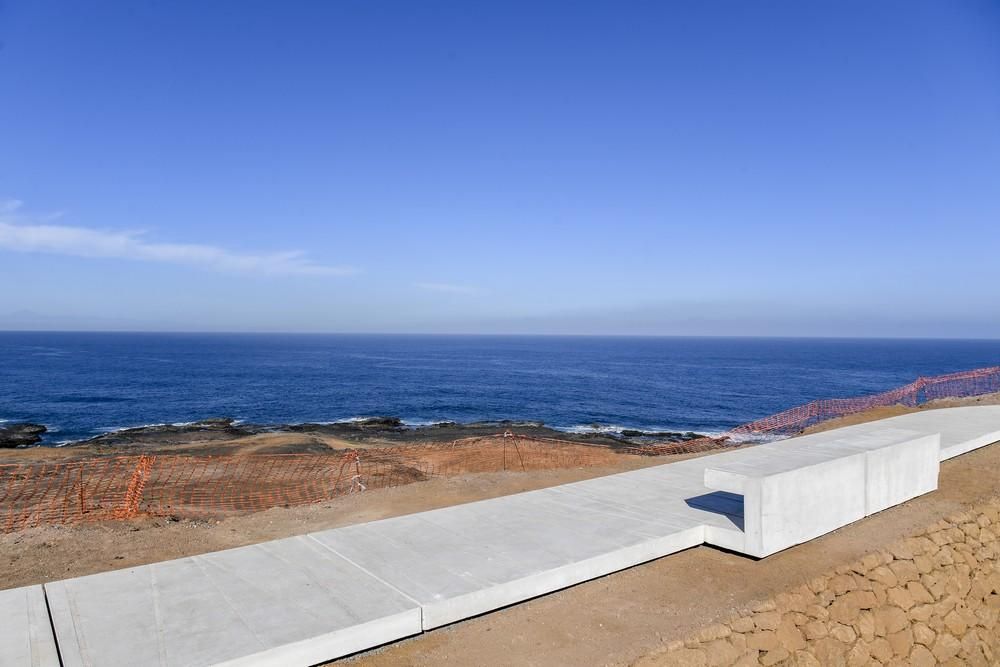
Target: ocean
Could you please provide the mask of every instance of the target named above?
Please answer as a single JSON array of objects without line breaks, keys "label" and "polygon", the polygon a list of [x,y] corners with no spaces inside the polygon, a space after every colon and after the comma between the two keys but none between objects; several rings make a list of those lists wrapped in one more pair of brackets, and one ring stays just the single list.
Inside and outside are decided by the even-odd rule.
[{"label": "ocean", "polygon": [[623,430],[721,432],[745,422],[819,398],[846,397],[879,392],[925,376],[1000,364],[1000,340],[938,340],[487,336],[209,334],[0,332],[0,420],[40,422],[49,428],[45,444],[58,444],[121,428],[229,416],[255,424],[329,422],[376,415],[394,415],[415,426],[444,421],[530,420],[568,431]]}]

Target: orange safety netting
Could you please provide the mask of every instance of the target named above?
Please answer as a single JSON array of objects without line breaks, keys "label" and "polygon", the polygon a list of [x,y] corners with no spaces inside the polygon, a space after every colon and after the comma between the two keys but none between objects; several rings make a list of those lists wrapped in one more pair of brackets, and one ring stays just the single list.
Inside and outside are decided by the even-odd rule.
[{"label": "orange safety netting", "polygon": [[142,515],[212,517],[321,502],[362,490],[397,486],[428,479],[477,472],[522,471],[612,464],[619,457],[612,448],[513,436],[471,438],[450,443],[335,451],[325,454],[230,455],[226,456],[179,455],[105,456],[70,462],[0,465],[0,531],[7,532],[34,525],[122,519]]},{"label": "orange safety netting", "polygon": [[213,517],[321,502],[368,489],[391,487],[434,478],[478,472],[521,471],[614,464],[620,455],[656,456],[707,451],[750,438],[771,435],[791,435],[824,420],[891,405],[915,406],[935,399],[973,396],[1000,391],[1000,366],[918,380],[903,387],[868,397],[816,401],[739,427],[718,438],[703,437],[679,442],[622,446],[577,443],[551,438],[515,436],[508,433],[444,443],[336,451],[325,454],[228,455],[143,455],[101,456],[75,461],[0,465],[0,531],[7,532],[36,525],[122,519],[143,515]]},{"label": "orange safety netting", "polygon": [[880,407],[899,405],[914,407],[933,400],[948,398],[958,398],[1000,392],[1000,367],[991,367],[926,378],[919,378],[910,384],[878,394],[854,398],[818,400],[738,427],[726,434],[735,437],[770,435],[791,435],[819,422],[861,412]]}]

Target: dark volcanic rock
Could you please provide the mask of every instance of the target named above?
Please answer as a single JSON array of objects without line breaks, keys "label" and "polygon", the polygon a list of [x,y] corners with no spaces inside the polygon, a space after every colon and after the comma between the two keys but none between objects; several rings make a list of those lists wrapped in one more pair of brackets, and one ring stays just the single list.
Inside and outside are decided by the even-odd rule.
[{"label": "dark volcanic rock", "polygon": [[218,417],[216,418],[210,418],[198,421],[186,426],[193,426],[201,429],[220,428],[227,428],[233,425],[235,419],[228,417]]},{"label": "dark volcanic rock", "polygon": [[102,434],[75,444],[83,444],[103,446],[113,446],[151,444],[169,444],[187,441],[192,436],[196,436],[200,439],[211,439],[235,437],[250,435],[260,431],[259,427],[235,425],[235,420],[227,417],[218,417],[182,424],[163,424],[124,429]]},{"label": "dark volcanic rock", "polygon": [[627,429],[623,429],[620,433],[623,438],[652,439],[669,442],[682,442],[706,437],[700,434],[692,432],[678,432],[666,431],[656,432]]},{"label": "dark volcanic rock", "polygon": [[402,421],[399,417],[385,416],[377,416],[363,419],[350,423],[359,428],[394,429],[402,427]]},{"label": "dark volcanic rock", "polygon": [[499,421],[489,421],[473,422],[463,426],[474,428],[488,428],[492,427],[515,428],[544,428],[544,422],[538,421],[501,420]]},{"label": "dark volcanic rock", "polygon": [[286,431],[328,434],[339,436],[348,436],[355,435],[359,436],[403,432],[405,428],[400,418],[389,416],[378,416],[361,419],[341,422],[325,423],[309,423],[286,425],[274,425],[270,428],[275,432]]},{"label": "dark volcanic rock", "polygon": [[11,424],[4,426],[0,426],[0,448],[13,448],[38,444],[41,440],[41,435],[48,430],[44,425],[29,423],[21,423],[19,424]]},{"label": "dark volcanic rock", "polygon": [[[626,429],[619,433],[601,431],[578,433],[569,433],[545,426],[541,421],[505,420],[464,423],[445,421],[419,426],[405,425],[398,416],[375,416],[357,420],[337,422],[289,424],[259,424],[237,423],[229,417],[211,418],[185,424],[164,424],[125,429],[102,434],[72,444],[100,449],[135,447],[205,446],[214,443],[224,444],[230,440],[260,434],[293,433],[335,437],[346,441],[380,446],[394,444],[415,444],[427,442],[442,442],[468,438],[501,435],[508,432],[527,437],[541,437],[626,448],[631,445],[670,442],[681,442],[703,436],[695,433],[664,432],[654,433]],[[23,444],[37,444],[39,437],[29,442],[20,440],[13,444],[4,444],[2,433],[9,428],[0,430],[0,446],[14,447]],[[318,451],[327,451],[326,443],[314,443]]]},{"label": "dark volcanic rock", "polygon": [[665,432],[652,433],[635,430],[627,430],[621,433],[602,432],[584,433],[568,433],[545,426],[543,422],[523,420],[504,420],[463,423],[445,421],[419,426],[407,426],[400,418],[391,416],[377,416],[356,420],[336,422],[291,424],[274,424],[262,426],[240,425],[241,430],[274,433],[306,433],[340,438],[352,442],[365,442],[380,445],[391,443],[404,444],[446,441],[465,438],[499,435],[508,432],[531,437],[546,437],[578,442],[602,444],[610,446],[684,441],[704,437],[697,433]]}]

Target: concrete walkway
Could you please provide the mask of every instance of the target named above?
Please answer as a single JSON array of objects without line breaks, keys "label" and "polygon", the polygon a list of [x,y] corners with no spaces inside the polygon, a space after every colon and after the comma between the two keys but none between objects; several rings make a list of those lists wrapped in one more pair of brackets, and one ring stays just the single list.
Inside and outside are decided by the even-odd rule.
[{"label": "concrete walkway", "polygon": [[969,407],[928,411],[566,485],[172,561],[0,592],[0,665],[91,666],[310,665],[395,640],[616,571],[707,542],[759,557],[807,540],[936,487],[939,461],[1000,440],[1000,407]]}]

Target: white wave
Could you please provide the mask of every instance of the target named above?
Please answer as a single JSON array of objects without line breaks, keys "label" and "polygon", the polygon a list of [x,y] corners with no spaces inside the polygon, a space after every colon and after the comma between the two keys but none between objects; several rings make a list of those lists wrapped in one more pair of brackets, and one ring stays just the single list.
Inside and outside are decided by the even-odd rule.
[{"label": "white wave", "polygon": [[[200,420],[166,423],[151,423],[127,426],[105,427],[98,427],[92,430],[96,433],[113,433],[132,430],[149,428],[172,427],[182,427],[193,426],[199,424]],[[246,420],[234,420],[233,424],[243,423]]]},{"label": "white wave", "polygon": [[637,427],[612,424],[585,424],[565,427],[557,426],[552,426],[553,429],[568,433],[579,434],[620,434],[625,431],[635,431],[643,434],[654,435],[661,433],[682,433],[695,432],[701,435],[711,435],[708,432],[691,429],[672,427],[658,427],[658,426],[642,428]]},{"label": "white wave", "polygon": [[778,441],[786,439],[791,436],[774,434],[740,434],[724,433],[719,435],[724,435],[728,437],[730,442],[737,444],[761,444]]},{"label": "white wave", "polygon": [[438,425],[456,423],[451,420],[442,419],[434,420],[412,420],[404,419],[401,420],[403,425],[408,427],[415,428],[429,427]]},{"label": "white wave", "polygon": [[375,418],[374,416],[353,416],[330,421],[318,422],[313,422],[311,423],[330,424],[344,424],[364,422],[364,421]]},{"label": "white wave", "polygon": [[565,427],[553,426],[552,428],[559,431],[575,434],[619,434],[624,430],[640,430],[638,429],[629,429],[625,426],[613,425],[587,424],[589,425],[577,425]]},{"label": "white wave", "polygon": [[287,425],[297,426],[306,424],[319,425],[329,425],[346,424],[359,423],[377,417],[369,416],[353,416],[351,417],[341,418],[333,420],[311,420],[286,422]]},{"label": "white wave", "polygon": [[155,423],[127,426],[99,427],[93,429],[93,432],[102,434],[119,432],[143,428],[163,427],[173,425],[186,425],[192,422],[173,424],[163,423]]}]

